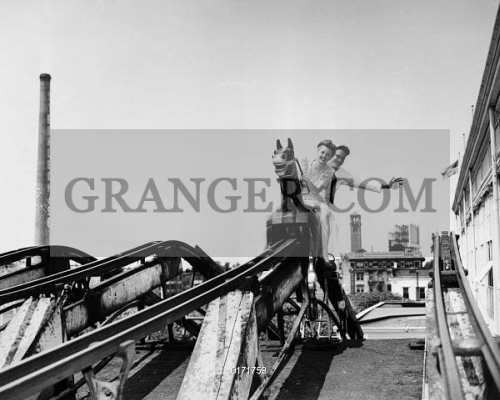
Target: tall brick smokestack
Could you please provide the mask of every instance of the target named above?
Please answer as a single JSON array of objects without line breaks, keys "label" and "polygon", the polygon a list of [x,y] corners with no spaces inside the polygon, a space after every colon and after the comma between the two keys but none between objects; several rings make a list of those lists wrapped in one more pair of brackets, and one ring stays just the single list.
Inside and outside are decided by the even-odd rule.
[{"label": "tall brick smokestack", "polygon": [[51,77],[47,74],[40,74],[40,101],[39,124],[38,147],[37,181],[36,200],[35,245],[48,245],[50,241],[50,205],[49,201],[50,197],[50,83]]}]

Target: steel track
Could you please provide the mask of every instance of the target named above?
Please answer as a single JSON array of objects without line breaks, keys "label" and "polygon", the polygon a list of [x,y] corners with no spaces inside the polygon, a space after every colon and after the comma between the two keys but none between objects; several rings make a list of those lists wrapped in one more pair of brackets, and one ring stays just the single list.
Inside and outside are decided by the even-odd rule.
[{"label": "steel track", "polygon": [[[436,234],[434,240],[434,289],[435,315],[437,327],[438,343],[435,355],[443,386],[445,398],[454,400],[464,399],[467,393],[466,386],[469,378],[460,372],[460,364],[464,364],[472,356],[479,356],[483,367],[484,383],[483,394],[485,399],[496,398],[500,390],[500,351],[489,330],[476,304],[466,276],[466,272],[462,264],[455,235],[447,232]],[[464,315],[470,324],[473,334],[465,339],[452,340],[449,321],[453,313],[446,310],[445,295],[450,290],[458,290],[461,295],[466,311],[459,313]]]}]

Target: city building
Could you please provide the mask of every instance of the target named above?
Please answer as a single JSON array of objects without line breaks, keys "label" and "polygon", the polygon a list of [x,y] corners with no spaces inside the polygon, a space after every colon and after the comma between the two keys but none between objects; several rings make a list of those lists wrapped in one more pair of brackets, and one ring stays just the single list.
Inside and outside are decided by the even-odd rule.
[{"label": "city building", "polygon": [[[386,291],[401,295],[405,299],[417,301],[423,301],[425,297],[425,291],[431,279],[429,275],[430,267],[425,265],[425,259],[415,246],[419,246],[417,239],[418,228],[414,232],[415,238],[411,243],[409,238],[399,237],[400,244],[408,244],[400,251],[374,252],[354,252],[343,254],[340,264],[340,272],[345,293],[376,292]],[[354,213],[351,217],[351,249],[361,243],[361,215]],[[408,227],[408,233],[411,226],[419,228],[411,223]],[[401,229],[396,226],[396,230]]]},{"label": "city building", "polygon": [[465,151],[459,167],[459,175],[452,208],[457,218],[458,229],[456,233],[460,235],[459,243],[462,263],[468,271],[468,278],[477,304],[491,332],[495,335],[500,335],[500,259],[499,174],[500,126],[499,122],[500,114],[500,76],[497,72],[500,66],[500,14],[498,14],[495,24],[477,101]]},{"label": "city building", "polygon": [[420,233],[419,226],[415,224],[405,224],[401,225],[395,225],[393,231],[389,233],[389,251],[418,251],[420,248]]},{"label": "city building", "polygon": [[350,215],[351,238],[351,252],[354,253],[358,252],[362,249],[361,226],[361,217],[358,213],[354,212],[354,213]]}]

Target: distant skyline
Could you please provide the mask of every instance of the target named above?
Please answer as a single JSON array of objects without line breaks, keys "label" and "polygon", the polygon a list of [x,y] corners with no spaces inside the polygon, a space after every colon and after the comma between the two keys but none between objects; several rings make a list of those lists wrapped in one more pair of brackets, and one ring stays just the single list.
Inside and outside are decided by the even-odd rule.
[{"label": "distant skyline", "polygon": [[[2,134],[0,165],[0,252],[34,244],[35,193],[40,73],[52,75],[51,112],[51,129],[252,129],[283,130],[255,149],[269,163],[272,142],[278,136],[285,140],[289,130],[327,130],[335,142],[352,145],[353,153],[345,164],[354,172],[364,175],[372,174],[389,179],[394,175],[437,176],[436,186],[453,184],[453,178],[444,182],[438,174],[463,151],[463,134],[469,135],[472,105],[476,103],[498,7],[498,0],[479,2],[464,0],[404,2],[397,0],[376,0],[368,2],[320,1],[284,1],[262,2],[223,1],[107,1],[41,2],[21,0],[4,5],[0,17],[0,32],[5,40],[0,68],[4,96],[0,97],[0,130]],[[411,148],[401,148],[391,143],[393,155],[376,136],[365,142],[360,133],[369,131],[420,130]],[[381,250],[392,221],[383,226],[375,214],[363,214],[363,243]],[[307,139],[297,136],[298,156],[314,157],[315,140],[323,137],[315,133]],[[434,139],[426,133],[437,130],[449,131],[448,151],[436,153]],[[421,225],[421,241],[423,248],[429,240],[422,232],[434,230],[431,222],[408,221]],[[406,171],[401,165],[407,152],[414,165],[413,170]],[[262,238],[253,231],[246,240],[260,245]],[[273,170],[264,164],[262,173],[274,180]],[[343,232],[349,232],[342,215],[338,218]],[[218,153],[218,143],[215,149],[208,144],[202,151]],[[339,201],[349,201],[351,193],[346,190]],[[341,237],[341,248],[349,250],[347,241]],[[203,245],[201,236],[195,244]],[[197,154],[187,156],[196,161]]]}]

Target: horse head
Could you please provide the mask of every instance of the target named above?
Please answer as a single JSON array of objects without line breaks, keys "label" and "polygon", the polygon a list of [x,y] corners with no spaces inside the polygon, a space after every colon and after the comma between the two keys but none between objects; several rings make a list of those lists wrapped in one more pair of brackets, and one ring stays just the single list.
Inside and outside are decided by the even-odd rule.
[{"label": "horse head", "polygon": [[[296,227],[302,234],[311,235],[311,244],[312,254],[316,256],[321,254],[321,228],[320,221],[315,208],[305,205],[302,199],[302,193],[309,193],[309,189],[301,182],[300,177],[303,173],[300,166],[295,157],[293,145],[292,141],[288,137],[287,147],[283,148],[282,144],[277,139],[277,146],[272,157],[273,163],[280,184],[281,196],[281,204],[280,208],[272,212],[267,222],[267,238],[268,246],[281,239],[289,237],[290,233],[286,225],[282,225],[286,217],[297,223]],[[279,229],[284,226],[285,230]],[[305,222],[306,226],[302,226]]]},{"label": "horse head", "polygon": [[274,168],[275,166],[275,171],[279,178],[292,177],[296,178],[298,175],[295,162],[296,160],[294,154],[293,144],[290,138],[288,138],[288,143],[286,149],[282,146],[279,139],[277,141],[277,147],[272,157]]}]

